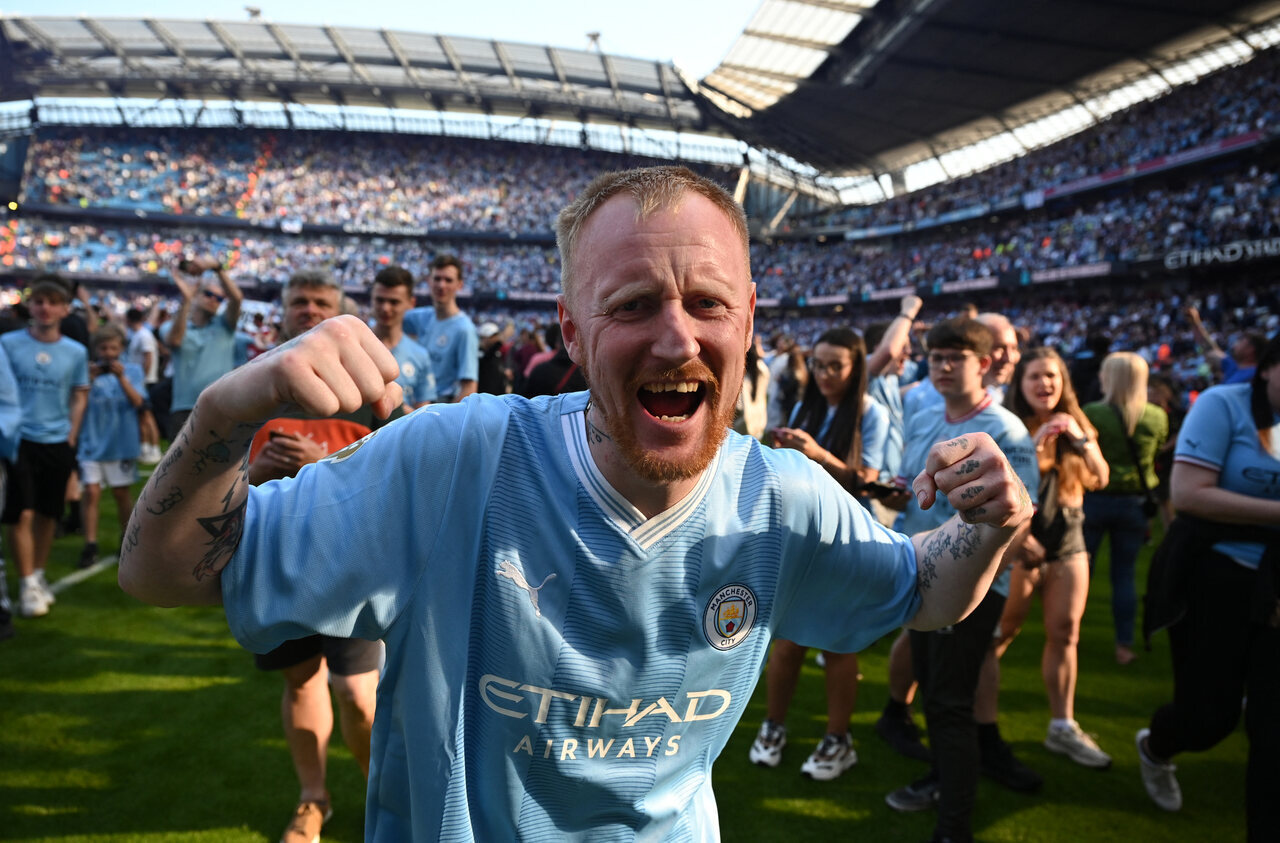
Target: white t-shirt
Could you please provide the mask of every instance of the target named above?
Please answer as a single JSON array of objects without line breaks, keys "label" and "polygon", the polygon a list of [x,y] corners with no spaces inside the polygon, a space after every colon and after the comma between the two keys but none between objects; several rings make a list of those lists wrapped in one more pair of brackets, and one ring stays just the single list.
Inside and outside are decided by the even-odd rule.
[{"label": "white t-shirt", "polygon": [[[158,344],[154,334],[149,327],[144,324],[131,333],[126,351],[126,362],[135,363],[144,370],[144,382],[148,386],[157,382],[159,374],[159,361]],[[151,354],[150,365],[146,364],[145,357],[147,353]]]}]

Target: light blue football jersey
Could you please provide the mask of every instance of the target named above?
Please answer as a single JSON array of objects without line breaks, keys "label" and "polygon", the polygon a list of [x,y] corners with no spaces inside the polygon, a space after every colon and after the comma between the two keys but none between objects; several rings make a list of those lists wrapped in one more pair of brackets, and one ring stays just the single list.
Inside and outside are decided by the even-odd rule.
[{"label": "light blue football jersey", "polygon": [[693,491],[666,512],[647,519],[607,483],[590,456],[585,434],[586,392],[552,397],[474,396],[459,404],[427,406],[289,478],[250,489],[243,542],[221,576],[228,623],[242,645],[259,652],[313,631],[387,641],[387,663],[378,691],[366,818],[367,841],[656,840],[695,841],[719,838],[710,772],[752,694],[773,635],[835,651],[855,652],[908,621],[919,608],[914,548],[906,538],[883,528],[821,469],[796,451],[774,451],[732,431]]},{"label": "light blue football jersey", "polygon": [[418,404],[435,401],[437,396],[436,385],[430,356],[424,347],[406,335],[402,337],[395,347],[390,349],[400,369],[400,373],[396,380],[402,388],[405,403],[415,408]]},{"label": "light blue football jersey", "polygon": [[443,320],[437,320],[433,307],[414,308],[405,314],[403,330],[426,349],[430,355],[438,396],[443,400],[451,399],[459,392],[459,380],[478,380],[479,347],[476,326],[466,314],[460,313]]},{"label": "light blue football jersey", "polygon": [[[1251,384],[1245,383],[1216,386],[1202,393],[1187,415],[1180,430],[1175,450],[1175,460],[1217,471],[1219,487],[1251,497],[1280,499],[1280,418],[1270,429],[1270,453],[1262,449],[1250,409]],[[1240,542],[1221,542],[1213,545],[1213,550],[1228,556],[1253,569],[1258,567],[1265,549],[1263,545]]]},{"label": "light blue football jersey", "polygon": [[[925,465],[928,453],[934,444],[968,433],[981,432],[989,434],[1005,455],[1015,472],[1024,484],[1033,503],[1036,499],[1039,482],[1039,472],[1034,443],[1023,422],[1015,415],[996,403],[989,392],[973,411],[957,419],[948,419],[943,405],[907,416],[905,449],[897,484],[908,488]],[[933,505],[927,510],[921,509],[914,496],[910,496],[901,524],[904,533],[912,535],[934,529],[956,515],[956,509],[944,495],[939,492]],[[1007,568],[993,583],[992,589],[1002,595],[1008,596],[1009,577]]]},{"label": "light blue football jersey", "polygon": [[70,399],[74,390],[88,388],[88,355],[84,345],[64,336],[53,342],[42,342],[32,337],[26,328],[0,335],[17,386],[21,405],[21,421],[19,432],[21,439],[44,444],[67,442],[71,432]]},{"label": "light blue football jersey", "polygon": [[[137,459],[140,448],[140,434],[137,409],[129,401],[115,374],[100,374],[91,381],[88,402],[77,445],[77,456],[80,461],[97,462]],[[145,376],[141,367],[132,362],[124,365],[126,377],[137,392],[146,398]]]}]

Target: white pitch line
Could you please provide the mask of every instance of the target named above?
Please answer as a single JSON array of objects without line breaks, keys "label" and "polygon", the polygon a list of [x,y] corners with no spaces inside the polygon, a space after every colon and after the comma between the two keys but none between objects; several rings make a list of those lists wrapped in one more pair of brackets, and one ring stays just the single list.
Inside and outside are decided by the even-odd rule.
[{"label": "white pitch line", "polygon": [[50,589],[54,594],[58,594],[72,586],[81,582],[108,568],[116,565],[118,561],[117,555],[110,555],[101,559],[89,567],[75,571],[50,584]]}]

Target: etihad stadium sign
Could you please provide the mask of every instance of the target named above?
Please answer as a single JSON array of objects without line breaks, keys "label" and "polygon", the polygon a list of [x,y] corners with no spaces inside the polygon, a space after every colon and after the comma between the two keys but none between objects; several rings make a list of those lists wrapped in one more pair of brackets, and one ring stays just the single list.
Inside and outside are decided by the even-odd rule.
[{"label": "etihad stadium sign", "polygon": [[1264,239],[1236,241],[1219,246],[1171,251],[1164,256],[1163,262],[1165,267],[1172,270],[1215,265],[1245,263],[1267,259],[1280,258],[1280,236]]}]

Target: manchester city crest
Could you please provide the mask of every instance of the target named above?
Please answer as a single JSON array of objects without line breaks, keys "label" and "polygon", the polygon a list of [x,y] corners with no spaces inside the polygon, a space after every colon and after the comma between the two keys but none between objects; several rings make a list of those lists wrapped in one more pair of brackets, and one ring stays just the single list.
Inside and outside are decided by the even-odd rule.
[{"label": "manchester city crest", "polygon": [[732,584],[721,587],[710,599],[704,612],[703,629],[708,642],[718,650],[729,650],[741,643],[747,637],[755,621],[757,609],[756,597],[749,587],[741,584]]}]

